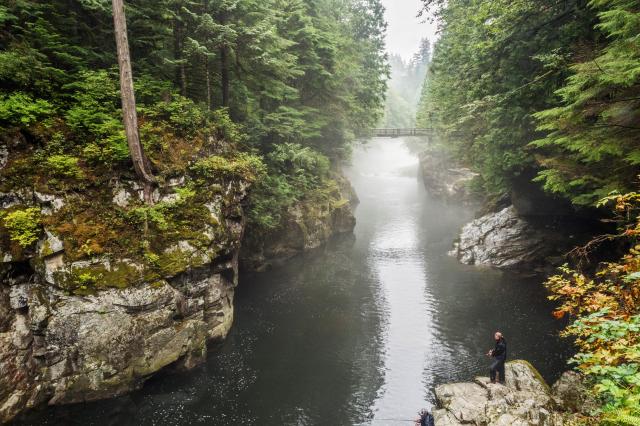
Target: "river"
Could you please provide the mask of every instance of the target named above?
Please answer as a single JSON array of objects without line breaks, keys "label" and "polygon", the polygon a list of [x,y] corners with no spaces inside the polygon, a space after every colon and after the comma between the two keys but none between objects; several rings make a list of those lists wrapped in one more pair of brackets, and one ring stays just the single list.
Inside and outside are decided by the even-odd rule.
[{"label": "river", "polygon": [[493,331],[502,330],[509,342],[510,358],[524,358],[532,362],[548,381],[557,378],[564,367],[571,347],[557,335],[560,325],[550,315],[553,306],[547,301],[539,278],[524,278],[496,271],[462,265],[446,254],[460,227],[474,216],[471,210],[429,198],[418,176],[418,162],[401,139],[375,139],[354,152],[353,165],[346,171],[360,197],[355,234],[337,239],[322,249],[300,256],[263,274],[243,275],[236,296],[236,321],[227,341],[211,347],[205,364],[187,373],[161,374],[149,380],[142,390],[118,399],[66,407],[48,408],[28,415],[21,424],[110,425],[357,425],[407,425],[420,408],[432,408],[434,386],[445,382],[467,380],[478,374],[487,374],[488,359],[483,355],[491,346]]}]

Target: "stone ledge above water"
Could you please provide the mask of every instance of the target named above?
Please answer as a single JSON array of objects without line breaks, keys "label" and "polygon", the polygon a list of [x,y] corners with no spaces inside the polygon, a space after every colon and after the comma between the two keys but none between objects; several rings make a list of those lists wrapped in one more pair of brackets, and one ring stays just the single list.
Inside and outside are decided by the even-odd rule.
[{"label": "stone ledge above water", "polygon": [[567,424],[566,420],[574,414],[578,408],[586,409],[590,406],[581,377],[576,372],[566,372],[551,389],[533,366],[525,361],[517,360],[506,363],[506,385],[492,384],[487,377],[477,377],[473,382],[445,384],[437,387],[435,391],[438,407],[434,412],[435,426],[456,426],[468,424],[479,426],[561,426]]}]

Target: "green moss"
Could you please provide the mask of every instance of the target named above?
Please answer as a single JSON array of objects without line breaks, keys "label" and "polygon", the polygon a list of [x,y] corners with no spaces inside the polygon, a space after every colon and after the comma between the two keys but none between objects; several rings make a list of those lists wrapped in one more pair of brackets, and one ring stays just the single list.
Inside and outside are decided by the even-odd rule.
[{"label": "green moss", "polygon": [[30,208],[18,209],[5,214],[3,218],[4,226],[8,231],[11,240],[17,242],[21,247],[25,248],[30,246],[38,240],[40,234],[41,218],[41,213],[39,208],[31,207]]},{"label": "green moss", "polygon": [[134,265],[123,262],[120,262],[113,266],[108,267],[101,263],[90,265],[84,267],[74,268],[70,271],[59,271],[54,273],[54,277],[61,287],[75,294],[91,294],[97,290],[109,288],[124,288],[141,283],[143,280],[143,273]]},{"label": "green moss", "polygon": [[265,173],[265,167],[261,158],[256,156],[245,153],[238,153],[235,157],[227,158],[216,155],[214,155],[198,160],[192,167],[192,171],[200,177],[209,179],[218,177],[233,178],[239,178],[249,182],[253,182]]},{"label": "green moss", "polygon": [[157,266],[163,276],[169,277],[173,277],[187,270],[192,266],[192,259],[190,254],[178,249],[162,253],[157,262]]},{"label": "green moss", "polygon": [[344,198],[341,198],[341,199],[334,201],[331,206],[334,209],[340,209],[348,205],[349,204],[349,200]]},{"label": "green moss", "polygon": [[42,247],[40,255],[43,257],[46,257],[54,253],[53,252],[53,251],[48,240],[45,240],[45,241]]}]

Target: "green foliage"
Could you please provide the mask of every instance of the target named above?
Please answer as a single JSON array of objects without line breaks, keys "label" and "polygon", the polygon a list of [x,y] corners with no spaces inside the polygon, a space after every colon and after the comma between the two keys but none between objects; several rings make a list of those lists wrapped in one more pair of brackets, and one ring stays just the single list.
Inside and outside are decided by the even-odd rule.
[{"label": "green foliage", "polygon": [[[112,182],[127,182],[135,176],[123,127],[111,8],[108,1],[22,0],[0,5],[0,139],[14,141],[7,165],[0,172],[1,191],[26,189],[66,196],[66,205],[41,220],[65,242],[65,257],[73,261],[100,255],[134,259],[156,274],[166,271],[176,275],[194,263],[189,253],[164,253],[165,249],[184,240],[213,255],[203,229],[221,239],[228,238],[205,205],[209,200],[204,196],[238,180],[259,185],[251,197],[265,222],[277,227],[280,212],[302,197],[323,196],[336,188],[329,177],[329,160],[345,156],[355,135],[377,123],[382,111],[387,70],[384,42],[385,25],[381,0],[256,0],[201,2],[177,0],[132,0],[127,2],[127,23],[135,86],[140,139],[158,184],[184,177],[187,185],[177,191],[179,200],[142,206],[135,196],[129,198],[127,207],[113,206]],[[110,278],[120,287],[127,278],[138,283],[140,272],[124,270],[115,279],[112,271],[95,270],[75,274],[69,291],[91,291]]]},{"label": "green foliage", "polygon": [[128,159],[129,153],[118,103],[119,99],[117,78],[114,72],[101,71],[87,71],[79,73],[78,80],[65,86],[71,93],[72,102],[65,114],[66,123],[76,136],[83,139],[82,155],[90,162],[96,164],[104,164],[110,167],[114,164]]},{"label": "green foliage", "polygon": [[640,415],[633,415],[623,410],[616,410],[607,414],[601,419],[601,424],[605,426],[640,426]]},{"label": "green foliage", "polygon": [[204,127],[208,117],[206,109],[201,106],[196,105],[193,101],[180,95],[173,94],[168,101],[161,101],[148,106],[141,104],[140,112],[148,116],[166,122],[171,129],[182,136],[194,136]]},{"label": "green foliage", "polygon": [[421,89],[424,81],[431,57],[431,44],[428,39],[423,39],[419,50],[410,61],[406,62],[398,55],[390,55],[391,74],[387,94],[384,115],[381,126],[388,128],[408,128],[415,127],[417,108],[420,98]]},{"label": "green foliage", "polygon": [[6,96],[0,94],[0,125],[3,127],[27,127],[33,124],[37,121],[49,116],[54,113],[54,108],[51,103],[43,99],[34,99],[28,94],[17,92]]},{"label": "green foliage", "polygon": [[443,141],[453,147],[457,157],[480,172],[489,192],[508,192],[515,177],[537,175],[536,180],[549,192],[569,199],[578,206],[592,205],[613,190],[630,191],[640,170],[640,152],[636,144],[640,114],[640,60],[638,36],[640,32],[640,9],[634,0],[593,0],[588,2],[530,1],[454,1],[446,2],[426,0],[425,5],[434,9],[443,23],[442,37],[435,47],[433,63],[425,84],[418,119],[420,126],[434,127]]},{"label": "green foliage", "polygon": [[79,158],[66,155],[52,155],[45,160],[47,169],[55,176],[66,178],[79,179],[83,178],[83,171],[78,165]]},{"label": "green foliage", "polygon": [[191,168],[199,177],[212,179],[216,177],[235,178],[240,178],[252,183],[264,173],[264,166],[261,158],[247,153],[239,153],[235,158],[226,158],[216,155],[214,155],[198,160]]},{"label": "green foliage", "polygon": [[296,202],[330,184],[330,165],[327,157],[307,147],[303,147],[298,144],[283,144],[277,146],[275,150],[267,156],[266,161],[267,173],[263,178],[257,181],[252,194],[248,215],[250,222],[258,232],[277,228],[281,223],[287,209]]},{"label": "green foliage", "polygon": [[[565,329],[565,334],[574,337],[580,352],[571,361],[593,382],[595,393],[601,398],[604,424],[632,424],[640,415],[640,279],[640,246],[635,245],[619,262],[605,263],[593,277],[564,266],[558,275],[549,278],[547,285],[552,294],[549,298],[562,302],[554,314],[559,318],[568,315],[573,316],[573,322]],[[640,196],[636,193],[612,196],[603,201],[604,204],[614,204],[619,218],[636,220],[622,229],[619,237],[634,242],[640,234],[640,218],[637,214],[640,203]]]},{"label": "green foliage", "polygon": [[2,218],[4,226],[8,231],[11,240],[17,242],[21,247],[26,248],[30,246],[38,240],[40,232],[41,218],[41,213],[39,208],[31,207],[30,208],[18,209],[5,214]]},{"label": "green foliage", "polygon": [[574,2],[521,0],[471,1],[454,0],[449,2],[425,1],[426,5],[434,9],[443,26],[440,40],[435,44],[433,59],[423,89],[423,94],[417,117],[418,126],[435,129],[440,140],[450,147],[456,158],[481,174],[486,192],[495,193],[509,192],[513,180],[534,174],[538,169],[535,151],[527,145],[540,137],[533,114],[554,105],[556,101],[552,91],[560,87],[567,72],[567,61],[575,44],[588,43],[593,35],[592,22],[593,12]]},{"label": "green foliage", "polygon": [[151,224],[159,231],[166,231],[169,227],[169,223],[166,216],[167,211],[170,207],[170,205],[166,203],[158,203],[151,206],[145,206],[134,208],[128,212],[128,219],[142,228]]},{"label": "green foliage", "polygon": [[607,37],[607,42],[603,48],[594,47],[586,59],[571,66],[571,74],[567,79],[565,85],[556,92],[561,105],[535,114],[540,123],[538,128],[546,133],[545,137],[533,143],[544,154],[540,163],[545,169],[539,174],[539,180],[544,183],[546,189],[572,199],[577,204],[592,204],[613,190],[630,190],[634,179],[640,168],[640,149],[636,143],[640,129],[636,126],[640,118],[640,41],[640,9],[637,2],[625,0],[592,0],[590,4],[598,13],[599,22],[595,27]]}]

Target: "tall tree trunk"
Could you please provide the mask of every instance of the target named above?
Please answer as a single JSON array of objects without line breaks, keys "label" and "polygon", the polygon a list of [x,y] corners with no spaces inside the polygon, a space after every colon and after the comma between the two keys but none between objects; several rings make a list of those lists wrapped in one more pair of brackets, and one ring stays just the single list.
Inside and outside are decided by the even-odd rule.
[{"label": "tall tree trunk", "polygon": [[205,55],[205,63],[206,83],[206,87],[207,105],[209,110],[211,110],[212,106],[211,82],[210,75],[210,68],[209,57]]},{"label": "tall tree trunk", "polygon": [[183,24],[177,15],[181,12],[176,11],[176,16],[174,19],[173,31],[174,35],[174,51],[175,59],[178,64],[177,76],[177,80],[180,87],[181,95],[187,97],[187,88],[186,65],[183,56],[183,32],[184,34]]},{"label": "tall tree trunk", "polygon": [[230,83],[229,74],[229,59],[227,47],[224,46],[220,48],[221,68],[221,75],[222,97],[222,107],[229,107],[230,88],[229,87]]},{"label": "tall tree trunk", "polygon": [[[212,110],[212,100],[211,75],[210,62],[208,54],[208,48],[204,58],[205,62],[206,84],[206,88],[207,104],[208,110]],[[203,0],[203,13],[208,14],[209,12],[209,4],[208,0]]]},{"label": "tall tree trunk", "polygon": [[[220,63],[222,100],[222,107],[228,107],[229,105],[230,89],[229,84],[230,86],[229,70],[230,66],[229,61],[229,51],[225,41],[219,48],[220,59]],[[219,21],[222,26],[226,25],[227,19],[227,13],[224,9],[219,16]]]},{"label": "tall tree trunk", "polygon": [[125,13],[123,0],[112,0],[115,35],[116,40],[118,61],[120,72],[120,84],[124,125],[129,149],[136,174],[143,184],[145,201],[150,204],[152,203],[152,190],[155,179],[152,173],[139,138],[136,106],[132,74],[128,39]]}]

